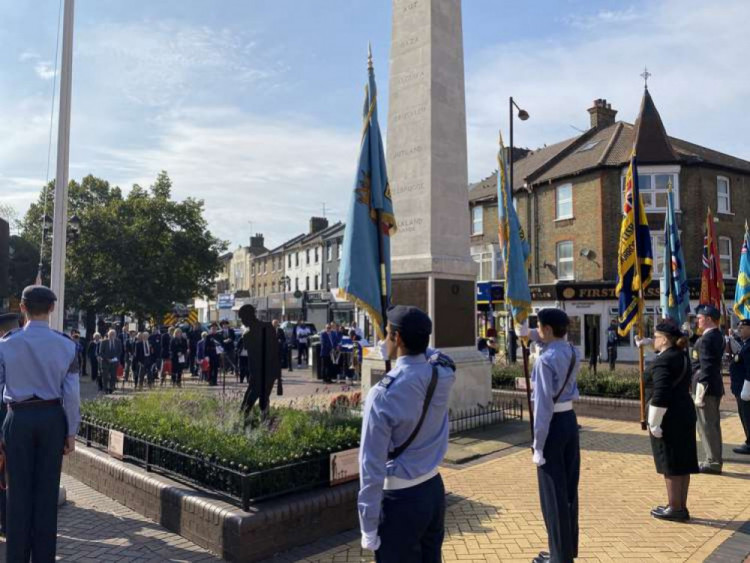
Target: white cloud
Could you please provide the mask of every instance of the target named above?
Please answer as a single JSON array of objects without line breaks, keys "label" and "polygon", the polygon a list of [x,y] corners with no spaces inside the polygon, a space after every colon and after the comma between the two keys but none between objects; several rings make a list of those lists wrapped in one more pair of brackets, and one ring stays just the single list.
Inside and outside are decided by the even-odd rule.
[{"label": "white cloud", "polygon": [[645,64],[653,74],[649,82],[649,88],[669,134],[743,158],[750,159],[750,144],[746,138],[750,126],[746,106],[750,93],[746,53],[750,52],[750,38],[745,24],[750,18],[750,5],[742,0],[725,1],[720,8],[696,1],[670,0],[648,8],[637,20],[598,27],[553,40],[520,42],[489,47],[467,63],[467,105],[471,180],[475,181],[489,174],[495,167],[497,131],[500,127],[507,132],[507,98],[511,95],[530,113],[531,119],[515,127],[516,145],[535,148],[577,135],[571,126],[588,129],[589,117],[586,110],[596,98],[606,98],[618,112],[617,118],[632,123],[636,118],[643,90],[642,71]]},{"label": "white cloud", "polygon": [[21,53],[19,57],[19,61],[23,62],[27,62],[32,60],[36,60],[40,58],[39,54],[36,53],[32,51],[25,51]]},{"label": "white cloud", "polygon": [[34,69],[37,75],[44,80],[51,80],[55,76],[57,72],[54,68],[52,63],[48,61],[39,61],[35,64]]},{"label": "white cloud", "polygon": [[624,10],[602,10],[593,14],[578,14],[565,16],[561,21],[575,28],[584,29],[591,29],[598,26],[613,25],[619,25],[636,21],[643,18],[642,13],[637,11],[632,6]]}]

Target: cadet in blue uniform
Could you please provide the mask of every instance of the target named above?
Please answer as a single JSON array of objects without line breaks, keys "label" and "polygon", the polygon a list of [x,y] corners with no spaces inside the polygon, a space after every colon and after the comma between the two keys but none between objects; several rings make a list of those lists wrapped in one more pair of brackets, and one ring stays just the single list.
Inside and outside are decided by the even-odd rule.
[{"label": "cadet in blue uniform", "polygon": [[733,360],[730,366],[731,390],[736,399],[740,418],[746,438],[745,443],[739,447],[733,449],[733,453],[750,455],[750,318],[739,321],[739,340],[732,343],[733,355]]},{"label": "cadet in blue uniform", "polygon": [[65,335],[49,328],[49,316],[56,300],[54,293],[44,286],[29,286],[22,293],[21,309],[28,319],[23,329],[12,331],[0,339],[0,386],[4,386],[3,400],[9,408],[3,427],[2,447],[6,456],[8,487],[7,501],[8,519],[6,548],[8,561],[46,563],[55,561],[57,526],[57,507],[62,457],[75,449],[75,437],[80,419],[79,372],[75,343]]},{"label": "cadet in blue uniform", "polygon": [[534,420],[533,461],[537,466],[537,474],[542,512],[548,535],[549,553],[543,551],[532,562],[537,563],[548,561],[559,563],[571,563],[578,554],[578,486],[580,470],[580,451],[577,419],[573,407],[573,401],[579,397],[575,376],[580,368],[580,360],[574,347],[566,341],[569,319],[564,311],[547,307],[538,312],[539,329],[530,332],[529,336],[541,344],[541,352],[534,364],[532,373]]},{"label": "cadet in blue uniform", "polygon": [[449,430],[448,408],[455,367],[450,359],[438,353],[427,355],[432,323],[428,316],[416,307],[396,306],[389,310],[385,345],[385,356],[396,360],[396,365],[368,394],[364,410],[360,451],[360,489],[358,503],[363,548],[375,551],[377,562],[393,563],[418,561],[440,563],[444,533],[445,491],[438,469],[447,449]]},{"label": "cadet in blue uniform", "polygon": [[[0,535],[5,535],[7,522],[6,513],[6,491],[5,474],[4,467],[0,469]],[[15,313],[7,313],[5,314],[0,314],[0,339],[8,332],[19,327],[19,315]],[[0,400],[0,421],[4,420],[7,414],[7,408],[4,402]],[[3,390],[0,387],[0,397]]]}]

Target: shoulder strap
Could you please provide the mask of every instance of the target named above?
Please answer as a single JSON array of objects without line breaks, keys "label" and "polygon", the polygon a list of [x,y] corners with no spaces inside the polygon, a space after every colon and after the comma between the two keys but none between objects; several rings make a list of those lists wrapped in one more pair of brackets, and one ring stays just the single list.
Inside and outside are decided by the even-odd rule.
[{"label": "shoulder strap", "polygon": [[565,389],[572,374],[576,361],[576,355],[575,348],[570,344],[571,352],[571,359],[568,371],[564,382],[562,386],[558,392],[553,399],[553,403],[557,403],[557,402]]},{"label": "shoulder strap", "polygon": [[432,376],[427,391],[420,418],[414,430],[404,443],[388,454],[388,459],[391,460],[395,459],[401,455],[411,444],[419,433],[425,418],[428,409],[435,391],[438,379],[437,366],[432,366]]}]

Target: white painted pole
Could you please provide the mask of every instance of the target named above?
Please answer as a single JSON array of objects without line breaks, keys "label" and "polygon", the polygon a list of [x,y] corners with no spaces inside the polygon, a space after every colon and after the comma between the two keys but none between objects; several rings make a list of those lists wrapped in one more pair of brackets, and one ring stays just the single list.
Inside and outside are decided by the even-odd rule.
[{"label": "white painted pole", "polygon": [[66,241],[67,234],[69,153],[72,75],[73,34],[74,22],[74,0],[65,0],[63,22],[63,43],[61,67],[60,96],[55,188],[54,201],[53,234],[51,265],[51,287],[58,299],[55,309],[50,319],[50,327],[62,331],[65,307],[64,297],[65,285]]}]

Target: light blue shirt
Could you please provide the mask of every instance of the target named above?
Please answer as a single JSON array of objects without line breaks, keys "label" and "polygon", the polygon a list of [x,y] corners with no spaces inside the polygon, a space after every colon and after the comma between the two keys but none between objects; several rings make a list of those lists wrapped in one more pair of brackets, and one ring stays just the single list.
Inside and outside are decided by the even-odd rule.
[{"label": "light blue shirt", "polygon": [[424,355],[398,357],[395,366],[380,383],[371,388],[365,402],[360,449],[360,487],[358,506],[361,530],[365,532],[376,532],[380,519],[384,480],[387,475],[411,480],[424,475],[436,468],[442,461],[447,450],[449,433],[449,398],[455,378],[453,369],[438,365],[438,382],[421,429],[409,447],[396,460],[388,460],[388,453],[404,443],[412,433],[419,420],[429,384],[432,377],[432,367]]},{"label": "light blue shirt", "polygon": [[557,404],[578,399],[579,395],[576,381],[576,377],[580,367],[580,356],[567,341],[555,340],[548,344],[537,342],[542,351],[534,363],[531,378],[533,389],[534,427],[534,440],[533,447],[535,451],[543,452],[554,410],[554,404],[553,399],[563,386],[570,366],[571,352],[576,353],[576,360],[572,374],[558,400]]},{"label": "light blue shirt", "polygon": [[63,335],[49,328],[48,323],[41,321],[30,321],[23,328],[8,333],[0,341],[0,386],[4,386],[3,399],[5,403],[19,402],[36,397],[43,400],[62,399],[64,409],[68,424],[67,435],[74,436],[77,432],[80,419],[80,398],[78,365],[75,342]]}]

